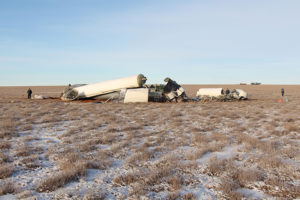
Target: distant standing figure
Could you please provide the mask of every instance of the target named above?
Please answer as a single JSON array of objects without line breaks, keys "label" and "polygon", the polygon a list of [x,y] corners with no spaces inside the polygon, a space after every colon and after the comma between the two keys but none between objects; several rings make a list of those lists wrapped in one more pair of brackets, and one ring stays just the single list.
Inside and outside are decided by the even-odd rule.
[{"label": "distant standing figure", "polygon": [[30,88],[27,90],[28,99],[31,99],[32,91]]},{"label": "distant standing figure", "polygon": [[281,95],[284,96],[285,90],[284,92],[284,88],[282,88],[281,91]]},{"label": "distant standing figure", "polygon": [[230,91],[227,87],[226,91],[226,95],[229,95],[230,93]]}]

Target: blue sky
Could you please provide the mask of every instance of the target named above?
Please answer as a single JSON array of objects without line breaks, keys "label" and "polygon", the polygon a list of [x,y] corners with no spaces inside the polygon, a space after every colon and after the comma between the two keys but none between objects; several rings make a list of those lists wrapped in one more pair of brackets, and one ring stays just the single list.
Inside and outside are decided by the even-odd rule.
[{"label": "blue sky", "polygon": [[191,84],[233,84],[243,82],[261,82],[267,84],[300,84],[300,0],[253,0],[249,1],[231,0],[99,0],[0,0],[0,85],[64,85],[70,83],[92,83],[142,73],[148,78],[148,83],[162,83],[165,77],[170,77],[180,83]]}]

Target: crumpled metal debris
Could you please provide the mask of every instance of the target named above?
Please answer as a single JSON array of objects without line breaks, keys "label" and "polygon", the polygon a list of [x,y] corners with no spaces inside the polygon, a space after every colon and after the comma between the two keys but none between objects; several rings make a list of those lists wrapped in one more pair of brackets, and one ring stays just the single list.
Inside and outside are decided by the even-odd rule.
[{"label": "crumpled metal debris", "polygon": [[[235,89],[228,93],[229,94],[224,94],[223,90],[222,88],[204,88],[206,89],[201,91],[202,87],[197,93],[197,95],[196,97],[191,99],[193,101],[199,101],[208,102],[212,101],[221,102],[235,101],[240,100],[247,100],[248,98],[248,93],[247,93],[243,90],[239,89]],[[210,89],[211,89],[212,92],[210,92]]]},{"label": "crumpled metal debris", "polygon": [[171,102],[174,101],[178,102],[179,101],[187,101],[188,99],[187,94],[186,96],[185,90],[182,86],[176,83],[176,81],[174,81],[168,77],[163,80],[168,83],[166,85],[163,89],[163,93],[166,99]]}]

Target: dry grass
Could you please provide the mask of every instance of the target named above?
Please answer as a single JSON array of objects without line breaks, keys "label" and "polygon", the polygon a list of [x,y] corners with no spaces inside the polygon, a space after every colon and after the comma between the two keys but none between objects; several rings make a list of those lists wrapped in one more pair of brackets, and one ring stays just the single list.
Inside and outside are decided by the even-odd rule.
[{"label": "dry grass", "polygon": [[178,192],[173,192],[169,193],[166,199],[169,200],[174,200],[179,199],[180,195]]},{"label": "dry grass", "polygon": [[180,189],[182,184],[183,184],[183,180],[180,174],[175,174],[172,176],[167,178],[167,182],[170,186],[171,187],[170,189],[171,191],[175,191]]},{"label": "dry grass", "polygon": [[283,162],[279,156],[275,154],[271,154],[273,155],[262,156],[258,157],[258,162],[263,166],[261,167],[271,168],[275,168],[284,167],[284,163]]},{"label": "dry grass", "polygon": [[34,198],[32,196],[34,195],[33,191],[29,190],[26,190],[22,192],[17,195],[18,199],[26,199],[30,197]]},{"label": "dry grass", "polygon": [[56,174],[52,175],[44,180],[38,185],[37,186],[36,190],[40,192],[50,192],[55,190],[59,188],[72,181],[76,181],[78,180],[80,176],[84,176],[86,173],[86,163],[82,162],[78,161],[80,162],[70,163],[65,163],[61,164],[63,168],[62,167],[62,171]]},{"label": "dry grass", "polygon": [[153,153],[151,152],[145,151],[141,151],[143,152],[136,152],[134,153],[129,157],[125,160],[125,163],[130,166],[135,166],[141,164],[141,163],[146,161],[152,158],[153,157]]},{"label": "dry grass", "polygon": [[[285,86],[289,103],[278,103],[279,93],[281,86],[265,86],[222,86],[230,89],[237,88],[246,89],[251,95],[251,100],[243,102],[210,102],[133,104],[99,104],[75,102],[63,102],[55,100],[29,101],[22,96],[24,91],[17,97],[18,87],[15,92],[0,87],[6,94],[0,101],[0,162],[1,190],[3,194],[15,191],[7,181],[16,181],[17,185],[26,183],[18,180],[29,177],[28,187],[37,189],[32,193],[27,191],[28,188],[21,188],[20,198],[30,197],[37,191],[50,198],[60,193],[74,193],[65,185],[69,183],[80,190],[78,198],[85,199],[103,199],[113,196],[120,199],[137,199],[143,197],[150,199],[197,199],[195,191],[199,191],[211,199],[227,199],[256,198],[252,195],[242,193],[240,189],[259,191],[271,198],[293,199],[299,197],[299,185],[297,181],[299,175],[299,133],[300,121],[299,114],[300,86]],[[188,95],[193,96],[201,86],[187,86]],[[34,92],[39,91],[41,87],[35,87]],[[18,173],[19,179],[12,173]],[[36,173],[38,177],[31,176]]]},{"label": "dry grass", "polygon": [[0,196],[3,195],[7,194],[11,194],[15,192],[16,190],[16,189],[13,183],[9,182],[2,182],[0,185]]},{"label": "dry grass", "polygon": [[195,194],[191,193],[187,193],[183,195],[182,198],[184,200],[196,200],[197,198]]},{"label": "dry grass", "polygon": [[293,119],[289,119],[288,122],[284,123],[283,126],[288,132],[299,132],[300,130],[299,125],[296,124],[291,121]]},{"label": "dry grass", "polygon": [[41,158],[37,155],[31,155],[27,157],[26,157],[21,160],[21,163],[25,165],[28,168],[32,169],[40,167],[40,163],[39,165],[38,160]]},{"label": "dry grass", "polygon": [[222,181],[219,187],[217,188],[223,192],[225,198],[227,199],[231,199],[238,200],[242,199],[243,195],[241,193],[237,192],[238,187],[239,189],[239,184],[234,180],[231,178],[229,178],[225,177],[227,178],[222,178],[221,181]]},{"label": "dry grass", "polygon": [[196,160],[200,158],[205,154],[210,152],[210,148],[208,146],[207,148],[203,147],[203,148],[195,150],[192,150],[186,151],[184,155],[185,159],[190,160]]},{"label": "dry grass", "polygon": [[140,178],[141,175],[139,174],[133,173],[129,173],[127,174],[121,175],[114,178],[114,180],[113,180],[115,184],[120,185],[124,185],[122,186],[128,185],[132,183],[133,183],[137,182]]},{"label": "dry grass", "polygon": [[10,158],[9,155],[4,153],[0,152],[0,164],[3,163],[5,163],[10,162]]},{"label": "dry grass", "polygon": [[251,183],[258,181],[263,181],[265,177],[264,178],[263,172],[260,171],[256,169],[238,169],[235,174],[232,175],[237,181],[241,187],[247,187],[248,184]]},{"label": "dry grass", "polygon": [[15,155],[19,157],[23,157],[33,155],[31,154],[36,154],[44,152],[42,151],[44,150],[40,147],[36,147],[30,146],[26,144],[23,146],[21,146],[16,149],[16,151]]},{"label": "dry grass", "polygon": [[101,200],[105,199],[106,195],[100,191],[89,191],[83,196],[83,200]]},{"label": "dry grass", "polygon": [[11,165],[0,164],[0,179],[4,179],[11,176],[14,170],[13,166]]},{"label": "dry grass", "polygon": [[207,168],[207,170],[208,174],[216,176],[219,176],[223,174],[221,173],[224,173],[228,161],[224,159],[219,159],[216,157],[212,157],[209,161]]},{"label": "dry grass", "polygon": [[0,144],[0,149],[2,150],[6,150],[11,148],[11,146],[10,142],[6,140],[2,140]]},{"label": "dry grass", "polygon": [[281,155],[282,154],[287,157],[291,159],[295,158],[298,154],[299,155],[300,152],[298,148],[294,147],[285,147],[287,148],[283,148],[281,151]]},{"label": "dry grass", "polygon": [[112,162],[112,161],[106,153],[104,152],[99,151],[96,156],[91,159],[88,158],[86,162],[87,162],[87,168],[90,169],[99,169],[103,170],[109,168],[111,166]]},{"label": "dry grass", "polygon": [[0,138],[10,138],[17,135],[16,130],[16,124],[14,119],[9,117],[6,117],[0,121]]}]

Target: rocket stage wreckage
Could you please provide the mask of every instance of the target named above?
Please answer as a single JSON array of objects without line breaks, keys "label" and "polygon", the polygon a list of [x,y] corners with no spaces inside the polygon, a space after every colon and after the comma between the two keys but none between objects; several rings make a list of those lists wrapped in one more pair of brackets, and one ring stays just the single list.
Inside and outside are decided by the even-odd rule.
[{"label": "rocket stage wreckage", "polygon": [[145,83],[147,79],[144,75],[140,74],[139,75],[123,78],[112,80],[86,85],[80,85],[79,87],[75,86],[66,88],[62,94],[61,97],[62,100],[68,100],[89,99],[98,99],[103,100],[113,98],[119,98],[121,90],[123,89],[136,88],[141,88]]}]

